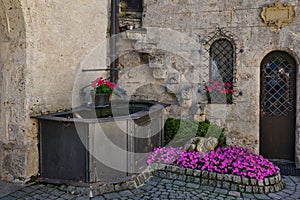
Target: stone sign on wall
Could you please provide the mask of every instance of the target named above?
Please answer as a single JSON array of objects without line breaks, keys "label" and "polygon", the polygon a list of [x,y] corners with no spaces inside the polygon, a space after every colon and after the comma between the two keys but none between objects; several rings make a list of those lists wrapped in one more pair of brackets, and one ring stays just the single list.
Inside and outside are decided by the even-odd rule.
[{"label": "stone sign on wall", "polygon": [[280,2],[278,2],[274,4],[276,5],[270,5],[266,7],[263,7],[262,11],[261,16],[265,23],[270,26],[275,26],[277,30],[281,28],[284,23],[288,24],[292,22],[296,15],[296,14],[294,6],[287,4],[283,4]]}]

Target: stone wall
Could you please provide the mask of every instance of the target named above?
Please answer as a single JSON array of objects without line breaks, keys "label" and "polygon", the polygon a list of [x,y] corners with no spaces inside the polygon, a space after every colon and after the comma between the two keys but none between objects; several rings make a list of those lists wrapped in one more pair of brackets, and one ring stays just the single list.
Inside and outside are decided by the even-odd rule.
[{"label": "stone wall", "polygon": [[[243,1],[238,0],[226,1],[166,0],[162,1],[152,0],[144,0],[143,27],[148,29],[132,30],[121,34],[120,46],[121,60],[124,66],[120,73],[120,86],[135,98],[152,99],[172,103],[169,109],[170,115],[180,117],[198,116],[205,113],[209,119],[227,127],[227,135],[233,140],[245,141],[258,152],[259,144],[259,101],[260,79],[260,62],[271,50],[284,50],[294,56],[299,64],[300,47],[299,42],[299,17],[295,18],[292,23],[277,31],[264,24],[260,16],[262,7],[277,2],[273,0]],[[109,1],[95,0],[1,0],[0,5],[0,127],[0,179],[25,181],[38,172],[38,130],[37,121],[30,119],[30,115],[70,108],[77,90],[89,83],[91,79],[96,78],[100,73],[91,72],[81,73],[82,68],[104,68],[108,65],[106,40],[108,28]],[[201,88],[208,81],[209,45],[220,35],[229,38],[236,46],[236,82],[234,104],[228,105],[207,104]],[[297,113],[296,149],[296,161],[300,166],[300,112]],[[299,0],[289,0],[285,2],[294,5],[298,14]],[[297,112],[300,108],[300,94],[297,94]],[[297,74],[298,86],[300,81],[299,70]],[[243,92],[243,96],[238,96],[239,91]]]},{"label": "stone wall", "polygon": [[[123,83],[126,88],[136,88],[147,80],[158,83],[165,88],[166,93],[172,94],[169,98],[170,102],[177,100],[177,107],[170,112],[171,115],[184,116],[205,113],[207,118],[227,128],[227,135],[231,141],[239,140],[239,144],[246,143],[258,153],[259,149],[260,64],[265,55],[274,50],[283,50],[288,52],[296,58],[299,64],[299,26],[300,20],[297,16],[291,24],[285,25],[278,31],[264,23],[260,15],[263,7],[274,4],[276,0],[242,1],[237,0],[229,1],[200,1],[190,0],[186,1],[174,0],[159,1],[155,0],[145,0],[142,25],[145,30],[135,30],[122,33],[122,37],[126,42],[126,49],[147,54],[149,58],[147,67],[141,72],[134,70],[133,76],[127,76],[128,80]],[[212,104],[206,105],[205,95],[198,90],[208,81],[209,67],[209,46],[219,37],[224,37],[228,39],[235,45],[236,55],[236,76],[235,91],[233,99],[234,103],[230,105]],[[299,122],[297,124],[297,150],[296,161],[300,166],[299,129]],[[283,1],[294,6],[297,13],[299,8],[299,1],[295,0]],[[162,100],[166,96],[159,93],[146,97],[152,99]],[[127,69],[125,64],[125,72],[130,71],[130,65]],[[299,93],[297,99],[299,111]],[[298,82],[300,77],[297,70]],[[132,45],[127,45],[130,40]],[[298,113],[297,122],[300,118]]]},{"label": "stone wall", "polygon": [[[73,87],[81,63],[95,47],[106,39],[108,22],[108,1],[94,0],[90,1],[80,0],[53,0],[49,1],[45,0],[40,1],[32,0],[2,0],[0,4],[0,86],[1,90],[0,115],[0,179],[11,181],[26,181],[32,176],[38,174],[38,130],[37,121],[30,119],[30,115],[46,112],[54,112],[58,110],[71,108]],[[101,52],[102,58],[99,65],[106,66],[106,47]],[[86,80],[85,84],[89,84],[90,80]]]}]

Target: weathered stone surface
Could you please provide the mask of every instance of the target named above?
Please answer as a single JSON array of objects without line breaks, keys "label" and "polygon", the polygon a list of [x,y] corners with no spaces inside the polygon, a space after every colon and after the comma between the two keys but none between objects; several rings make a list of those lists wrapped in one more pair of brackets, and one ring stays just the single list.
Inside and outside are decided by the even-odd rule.
[{"label": "weathered stone surface", "polygon": [[201,177],[201,175],[202,171],[200,170],[194,170],[193,176],[194,175],[196,177]]},{"label": "weathered stone surface", "polygon": [[[265,1],[229,1],[225,3],[214,0],[209,2],[189,1],[183,5],[180,1],[164,2],[144,0],[143,25],[148,31],[127,33],[120,42],[121,62],[124,66],[119,75],[121,87],[125,86],[129,93],[140,97],[172,103],[172,109],[167,110],[169,116],[181,117],[181,113],[190,114],[200,121],[190,109],[205,98],[205,93],[197,93],[209,79],[209,45],[214,42],[218,27],[224,27],[223,31],[233,42],[237,51],[244,49],[236,55],[236,76],[234,104],[226,105],[207,105],[204,113],[208,119],[226,127],[228,143],[241,145],[259,154],[259,134],[260,92],[260,62],[269,51],[281,49],[297,56],[300,52],[299,33],[299,17],[276,33],[264,24],[260,17],[261,8],[266,5]],[[17,1],[0,1],[0,8],[0,83],[1,87],[0,120],[0,179],[25,181],[38,173],[38,153],[37,142],[38,130],[37,121],[29,118],[30,114],[53,112],[72,107],[72,92],[90,83],[96,77],[107,73],[85,73],[80,81],[79,87],[74,87],[77,72],[81,72],[81,67],[105,68],[108,64],[106,41],[109,21],[108,1],[101,2],[97,0],[89,3],[83,0],[75,0],[71,3],[57,0],[48,1],[21,0]],[[300,168],[300,94],[296,93],[296,100],[295,163]],[[163,56],[160,65],[166,67],[166,71],[153,72],[149,65],[148,56]],[[192,96],[180,105],[181,84],[185,81],[191,85]],[[93,59],[85,58],[98,44],[102,47],[92,54]],[[284,3],[291,3],[299,11],[299,6],[297,0],[290,0]],[[297,73],[297,85],[300,85],[300,77]],[[125,55],[125,49],[134,52]],[[238,96],[239,91],[243,92],[243,96]]]},{"label": "weathered stone surface", "polygon": [[194,137],[196,138],[192,138],[184,147],[186,150],[191,151],[204,152],[208,152],[215,149],[215,148],[218,144],[218,140],[216,138],[212,137],[205,138],[203,137]]},{"label": "weathered stone surface", "polygon": [[252,178],[250,179],[250,183],[252,186],[256,186],[258,181],[256,179]]},{"label": "weathered stone surface", "polygon": [[239,184],[240,184],[242,180],[241,177],[241,176],[234,175],[233,178],[233,182]]},{"label": "weathered stone surface", "polygon": [[101,186],[100,187],[100,194],[102,194],[109,193],[114,191],[114,187],[113,184],[105,184]]},{"label": "weathered stone surface", "polygon": [[163,68],[154,68],[153,71],[153,77],[156,79],[165,79],[167,74],[167,70]]},{"label": "weathered stone surface", "polygon": [[249,178],[244,177],[243,179],[242,177],[242,181],[243,185],[249,185]]},{"label": "weathered stone surface", "polygon": [[245,190],[247,193],[251,193],[252,191],[252,186],[246,186]]},{"label": "weathered stone surface", "polygon": [[202,174],[202,178],[207,179],[209,178],[209,172],[207,171],[203,171]]},{"label": "weathered stone surface", "polygon": [[[25,182],[32,176],[37,175],[39,159],[37,141],[38,129],[36,120],[30,119],[29,115],[66,109],[72,107],[72,91],[79,64],[84,60],[86,55],[98,44],[105,41],[108,21],[108,2],[102,2],[96,1],[89,3],[79,0],[73,2],[47,1],[19,0],[21,1],[0,1],[0,49],[1,53],[0,60],[0,83],[1,87],[0,120],[0,143],[5,145],[10,144],[12,148],[2,149],[0,159],[0,179]],[[94,63],[94,67],[106,66],[106,47],[102,49],[99,63]],[[87,85],[98,74],[94,74],[83,84]],[[9,169],[9,165],[14,166]]]}]

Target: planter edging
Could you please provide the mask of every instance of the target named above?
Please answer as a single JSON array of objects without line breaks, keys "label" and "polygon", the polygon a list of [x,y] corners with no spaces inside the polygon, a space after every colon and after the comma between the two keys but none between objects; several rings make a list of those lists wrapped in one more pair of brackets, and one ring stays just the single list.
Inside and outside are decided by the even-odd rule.
[{"label": "planter edging", "polygon": [[102,195],[108,193],[117,192],[125,190],[130,190],[135,189],[147,183],[149,179],[153,176],[188,182],[202,185],[203,186],[210,186],[225,189],[232,191],[236,191],[244,193],[250,193],[265,194],[277,192],[285,188],[281,174],[265,178],[261,181],[251,178],[243,178],[240,176],[228,174],[222,174],[214,172],[204,171],[195,169],[185,168],[181,168],[177,166],[164,164],[152,163],[148,167],[145,171],[138,175],[134,175],[128,179],[123,181],[119,181],[99,184],[94,184],[86,187],[69,185],[70,186],[63,185],[58,189],[68,192],[72,194],[85,195],[95,196]]},{"label": "planter edging", "polygon": [[152,171],[152,174],[161,178],[166,178],[171,179],[191,182],[205,186],[211,186],[229,190],[234,191],[245,193],[252,193],[265,194],[277,192],[284,189],[284,184],[280,173],[276,175],[270,177],[264,178],[261,182],[253,178],[242,178],[241,176],[228,174],[223,174],[214,172],[204,171],[196,169],[185,168],[181,168],[177,166],[164,164],[153,163],[149,165],[148,170]]},{"label": "planter edging", "polygon": [[90,197],[102,195],[108,193],[117,192],[125,190],[130,190],[135,189],[148,182],[149,178],[152,177],[152,173],[148,171],[146,171],[142,173],[137,175],[133,175],[133,176],[126,180],[106,183],[96,184],[98,183],[92,184],[88,186],[82,186],[66,185],[62,185],[58,188],[61,190],[72,194],[87,196],[91,196]]}]

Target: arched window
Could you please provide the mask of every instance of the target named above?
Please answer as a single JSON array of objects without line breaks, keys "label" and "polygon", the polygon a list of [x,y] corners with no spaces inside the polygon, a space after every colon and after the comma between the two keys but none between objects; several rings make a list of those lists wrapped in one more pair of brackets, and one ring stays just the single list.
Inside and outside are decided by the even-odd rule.
[{"label": "arched window", "polygon": [[233,44],[227,39],[222,38],[217,40],[213,42],[210,48],[210,78],[209,83],[207,86],[207,94],[209,98],[209,103],[226,104],[231,104],[233,99],[232,100],[233,90],[233,83],[235,56],[235,52]]}]

